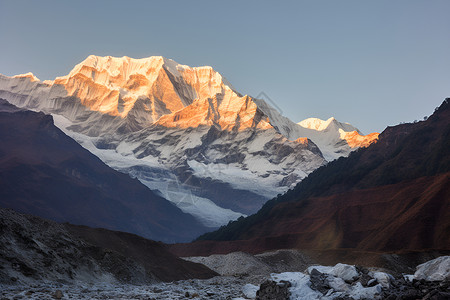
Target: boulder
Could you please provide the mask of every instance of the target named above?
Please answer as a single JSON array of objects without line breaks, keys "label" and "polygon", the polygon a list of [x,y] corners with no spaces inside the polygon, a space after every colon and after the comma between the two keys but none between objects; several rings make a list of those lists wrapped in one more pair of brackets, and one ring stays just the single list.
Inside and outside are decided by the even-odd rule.
[{"label": "boulder", "polygon": [[313,268],[310,273],[310,277],[311,287],[312,289],[320,292],[325,295],[329,291],[330,287],[329,282],[328,275],[324,273],[319,272],[317,269]]},{"label": "boulder", "polygon": [[332,270],[331,274],[342,279],[347,282],[352,282],[356,280],[359,276],[359,274],[355,266],[347,265],[348,264],[337,263],[332,269]]},{"label": "boulder", "polygon": [[339,263],[334,266],[335,267],[323,266],[312,266],[307,269],[308,274],[312,275],[311,274],[312,270],[316,269],[318,271],[325,274],[332,275],[336,277],[338,277],[349,283],[354,282],[360,275],[355,266],[348,265],[346,264]]},{"label": "boulder", "polygon": [[388,274],[383,272],[374,272],[373,274],[373,278],[384,288],[390,288],[391,284],[391,275]]},{"label": "boulder", "polygon": [[445,281],[443,280],[450,281],[450,256],[443,256],[427,262],[416,267],[416,271],[414,275],[414,279],[419,280],[423,279],[429,281]]},{"label": "boulder", "polygon": [[291,283],[287,281],[283,281],[277,282],[268,280],[260,285],[260,289],[256,293],[256,300],[288,300],[290,296],[289,288],[291,287]]},{"label": "boulder", "polygon": [[349,285],[341,278],[337,277],[331,277],[328,282],[330,287],[331,288],[335,291],[340,292],[349,292],[351,289]]}]

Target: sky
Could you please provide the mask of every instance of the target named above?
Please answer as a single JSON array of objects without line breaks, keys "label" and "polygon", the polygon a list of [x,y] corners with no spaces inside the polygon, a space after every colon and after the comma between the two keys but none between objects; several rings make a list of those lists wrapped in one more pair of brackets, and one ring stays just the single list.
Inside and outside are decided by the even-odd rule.
[{"label": "sky", "polygon": [[450,1],[429,0],[325,1],[119,1],[46,1],[0,0],[0,73],[8,76],[30,72],[43,80],[65,75],[77,64],[91,54],[138,58],[161,55],[191,67],[209,65],[228,79],[240,94],[258,96],[263,92],[280,112],[296,123],[311,116],[326,119],[333,116],[339,121],[351,123],[365,133],[380,132],[387,126],[422,119],[432,113],[450,93]]}]

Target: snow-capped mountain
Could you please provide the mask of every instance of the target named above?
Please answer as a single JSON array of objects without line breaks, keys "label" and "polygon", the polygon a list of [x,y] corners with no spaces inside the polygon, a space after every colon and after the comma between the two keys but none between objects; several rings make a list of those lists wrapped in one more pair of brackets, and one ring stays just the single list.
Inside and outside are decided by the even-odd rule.
[{"label": "snow-capped mountain", "polygon": [[260,109],[269,117],[271,125],[279,132],[290,140],[295,140],[307,138],[315,143],[319,148],[326,161],[331,161],[342,156],[346,156],[352,151],[360,147],[366,147],[377,140],[379,133],[372,133],[364,136],[357,128],[347,123],[341,123],[332,117],[325,121],[315,118],[309,118],[296,124],[289,119],[283,116],[276,110],[267,104],[264,100],[258,99],[253,99]]},{"label": "snow-capped mountain", "polygon": [[[299,133],[307,136],[313,140],[314,140],[321,150],[325,158],[330,161],[342,156],[346,156],[355,149],[361,147],[366,147],[377,140],[379,133],[372,133],[364,136],[357,128],[348,123],[341,123],[332,117],[325,121],[317,118],[308,118],[298,123],[303,129]],[[308,133],[304,131],[308,129]]]},{"label": "snow-capped mountain", "polygon": [[217,227],[244,214],[253,213],[268,199],[289,189],[318,167],[361,146],[365,146],[376,140],[377,134],[364,136],[352,125],[340,123],[333,119],[326,121],[306,120],[296,124],[279,113],[263,100],[240,95],[228,81],[210,67],[190,67],[162,57],[152,57],[140,59],[91,56],[76,66],[68,75],[49,81],[40,81],[31,73],[10,77],[0,75],[0,96],[20,107],[52,113],[55,119],[55,124],[110,166],[136,177],[150,188],[156,190],[183,210],[195,216],[204,224],[211,227]]}]

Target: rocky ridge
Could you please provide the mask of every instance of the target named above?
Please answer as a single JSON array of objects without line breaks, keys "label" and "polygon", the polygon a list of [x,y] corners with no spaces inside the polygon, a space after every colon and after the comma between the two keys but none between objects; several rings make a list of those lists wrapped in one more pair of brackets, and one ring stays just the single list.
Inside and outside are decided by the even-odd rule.
[{"label": "rocky ridge", "polygon": [[[81,228],[67,224],[60,224],[33,216],[17,213],[10,209],[0,208],[0,283],[23,286],[42,283],[83,284],[150,284],[163,281],[170,281],[195,278],[212,278],[216,273],[201,265],[182,260],[167,251],[162,243],[155,242],[126,233],[85,227]],[[104,242],[100,239],[93,239],[88,237],[98,234],[106,238],[109,242]]]}]

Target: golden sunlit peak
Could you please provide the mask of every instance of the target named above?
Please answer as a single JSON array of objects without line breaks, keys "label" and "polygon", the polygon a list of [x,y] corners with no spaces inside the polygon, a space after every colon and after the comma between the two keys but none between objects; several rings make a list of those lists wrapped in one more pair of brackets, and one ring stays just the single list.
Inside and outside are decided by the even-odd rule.
[{"label": "golden sunlit peak", "polygon": [[30,78],[32,82],[33,81],[40,81],[33,73],[29,72],[28,73],[16,75],[12,77],[15,78]]},{"label": "golden sunlit peak", "polygon": [[379,133],[375,132],[367,135],[360,135],[357,131],[345,132],[341,130],[340,132],[341,136],[342,139],[346,140],[346,141],[351,148],[367,147],[374,143],[376,143],[378,140]]},{"label": "golden sunlit peak", "polygon": [[[194,67],[179,64],[175,61],[161,56],[154,56],[137,59],[126,56],[120,57],[90,55],[74,67],[68,75],[56,78],[53,82],[47,81],[48,86],[55,84],[63,86],[69,96],[74,96],[80,99],[82,104],[91,110],[125,118],[131,110],[138,113],[142,116],[141,120],[146,124],[154,123],[162,116],[182,109],[197,99],[208,99],[220,94],[226,103],[238,102],[240,96],[224,78],[210,66]],[[186,90],[180,89],[180,85],[190,87]],[[142,102],[149,110],[142,110]]]}]

